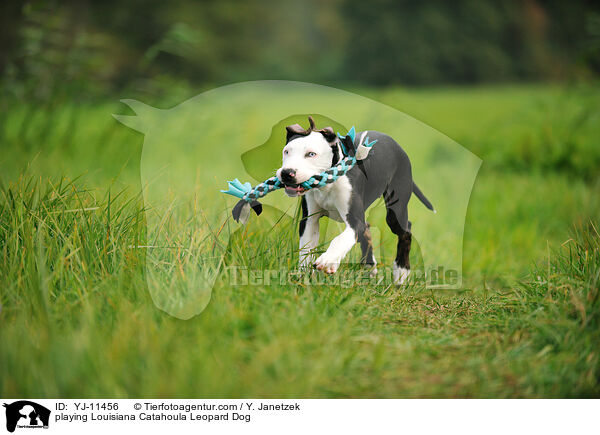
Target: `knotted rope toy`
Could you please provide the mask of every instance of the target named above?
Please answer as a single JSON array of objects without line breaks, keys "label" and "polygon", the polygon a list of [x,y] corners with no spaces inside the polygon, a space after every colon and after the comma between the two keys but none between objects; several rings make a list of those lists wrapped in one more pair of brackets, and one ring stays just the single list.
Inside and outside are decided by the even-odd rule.
[{"label": "knotted rope toy", "polygon": [[[299,184],[306,191],[333,183],[353,168],[359,160],[364,160],[377,140],[370,141],[365,131],[362,135],[357,146],[354,145],[356,133],[353,126],[344,137],[337,133],[336,146],[340,146],[344,158],[333,166]],[[221,190],[221,192],[241,199],[233,208],[232,215],[235,220],[243,224],[247,222],[251,208],[259,216],[262,211],[262,206],[258,200],[273,191],[285,187],[284,183],[280,181],[278,177],[274,176],[253,187],[249,182],[242,183],[237,179],[228,182],[228,190]],[[310,117],[311,127],[308,131],[314,130],[314,125]]]}]

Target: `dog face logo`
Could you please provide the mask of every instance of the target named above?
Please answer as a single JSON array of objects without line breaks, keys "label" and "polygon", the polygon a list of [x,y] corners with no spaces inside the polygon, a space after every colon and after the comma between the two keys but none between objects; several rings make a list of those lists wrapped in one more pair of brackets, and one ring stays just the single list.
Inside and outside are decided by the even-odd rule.
[{"label": "dog face logo", "polygon": [[[254,185],[276,174],[289,188],[275,191],[260,200],[266,211],[260,218],[274,224],[284,218],[292,220],[299,201],[284,196],[298,196],[307,201],[312,196],[303,192],[298,184],[332,167],[334,159],[343,159],[342,150],[334,148],[337,132],[349,134],[349,127],[356,126],[358,130],[382,132],[395,140],[409,156],[413,174],[417,174],[419,187],[435,205],[437,215],[414,200],[408,206],[411,220],[417,223],[410,229],[422,258],[422,268],[427,288],[460,288],[462,284],[462,252],[464,224],[471,191],[481,163],[479,158],[443,134],[407,115],[381,103],[343,90],[301,82],[260,81],[234,84],[208,91],[167,110],[160,110],[132,100],[123,100],[136,115],[114,115],[117,120],[145,135],[140,162],[140,179],[142,187],[148,243],[134,246],[145,251],[145,274],[148,290],[156,306],[179,319],[188,319],[201,313],[209,303],[213,287],[228,264],[227,252],[230,237],[239,227],[231,218],[231,211],[238,199],[225,197],[221,192],[226,181],[238,178]],[[380,265],[392,266],[388,252],[396,250],[396,242],[386,229],[386,205],[382,197],[365,212],[371,229],[364,237],[371,240],[375,252],[382,251]],[[325,239],[335,236],[337,221],[328,223]],[[301,127],[309,114],[315,118],[318,127]],[[381,137],[374,149],[375,157],[383,149],[384,141]],[[388,172],[371,170],[366,175],[374,179]]]},{"label": "dog face logo", "polygon": [[50,410],[34,402],[25,400],[21,400],[8,404],[2,404],[6,409],[6,427],[9,432],[14,432],[16,428],[48,428],[50,415]]}]

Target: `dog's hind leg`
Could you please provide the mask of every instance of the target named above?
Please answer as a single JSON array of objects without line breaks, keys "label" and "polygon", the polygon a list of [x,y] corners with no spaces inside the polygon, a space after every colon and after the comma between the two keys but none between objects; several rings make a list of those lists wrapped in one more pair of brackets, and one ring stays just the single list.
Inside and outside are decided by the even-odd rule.
[{"label": "dog's hind leg", "polygon": [[386,221],[392,232],[398,236],[397,251],[393,266],[393,275],[394,283],[398,285],[404,284],[408,278],[410,273],[410,263],[409,256],[411,247],[412,237],[410,230],[411,223],[408,221],[407,202],[402,198],[398,198],[395,192],[386,191],[384,194],[387,210]]}]

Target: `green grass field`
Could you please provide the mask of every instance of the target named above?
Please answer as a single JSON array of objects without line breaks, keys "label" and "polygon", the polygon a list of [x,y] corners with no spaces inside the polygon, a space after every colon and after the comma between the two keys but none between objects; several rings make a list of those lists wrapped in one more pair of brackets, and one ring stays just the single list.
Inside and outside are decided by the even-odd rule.
[{"label": "green grass field", "polygon": [[[465,289],[429,291],[419,281],[406,287],[284,284],[230,286],[224,270],[219,276],[206,310],[191,320],[179,320],[157,309],[150,296],[145,268],[146,251],[134,247],[146,244],[147,205],[142,201],[140,171],[143,136],[117,123],[110,115],[127,111],[116,102],[88,103],[56,102],[41,107],[16,102],[0,115],[0,394],[4,397],[462,397],[598,397],[600,393],[600,301],[600,229],[597,218],[600,213],[600,90],[591,86],[508,86],[480,88],[356,90],[360,93],[393,106],[441,131],[484,159],[467,209],[463,261]],[[297,258],[294,222],[289,219],[270,229],[264,220],[232,236],[225,262],[260,269],[293,268]],[[419,250],[412,250],[413,263],[419,265]]]}]

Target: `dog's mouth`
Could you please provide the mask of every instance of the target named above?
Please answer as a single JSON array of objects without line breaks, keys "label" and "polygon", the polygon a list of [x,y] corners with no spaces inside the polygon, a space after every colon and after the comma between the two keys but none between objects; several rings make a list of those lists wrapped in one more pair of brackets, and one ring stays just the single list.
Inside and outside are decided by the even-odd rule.
[{"label": "dog's mouth", "polygon": [[304,194],[307,190],[305,188],[298,184],[292,185],[287,185],[286,183],[285,188],[285,192],[288,196],[293,197]]}]

